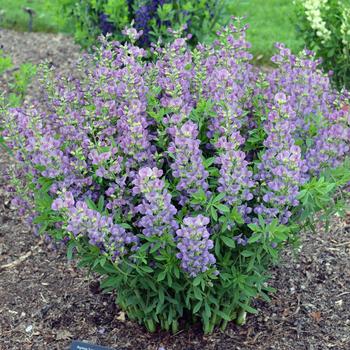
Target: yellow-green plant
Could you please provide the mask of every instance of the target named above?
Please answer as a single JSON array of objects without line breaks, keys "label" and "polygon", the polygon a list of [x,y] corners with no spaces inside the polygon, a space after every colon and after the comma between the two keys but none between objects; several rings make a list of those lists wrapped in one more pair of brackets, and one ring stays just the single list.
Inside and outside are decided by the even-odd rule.
[{"label": "yellow-green plant", "polygon": [[6,79],[7,91],[4,95],[6,95],[6,104],[12,107],[18,106],[20,104],[24,97],[31,80],[36,73],[36,68],[34,64],[28,63],[21,64],[18,68],[14,67],[11,57],[4,55],[0,50],[0,76],[2,76],[6,73],[8,73],[8,78]]},{"label": "yellow-green plant", "polygon": [[333,76],[333,82],[340,88],[345,87],[350,88],[350,0],[296,0],[295,3],[299,20],[298,24],[298,29],[305,41],[306,46],[315,51],[318,57],[322,58],[322,62],[323,68]]}]

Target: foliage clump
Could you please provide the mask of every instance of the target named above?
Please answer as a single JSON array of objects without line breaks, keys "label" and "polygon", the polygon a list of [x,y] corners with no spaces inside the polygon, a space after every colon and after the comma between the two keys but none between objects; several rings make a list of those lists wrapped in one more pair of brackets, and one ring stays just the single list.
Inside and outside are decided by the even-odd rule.
[{"label": "foliage clump", "polygon": [[0,77],[3,78],[4,76],[4,84],[6,87],[5,91],[0,92],[3,97],[6,90],[6,100],[8,105],[12,106],[16,106],[20,105],[24,98],[27,91],[29,85],[36,73],[36,66],[30,63],[22,63],[19,67],[15,67],[10,56],[6,55],[0,50]]},{"label": "foliage clump", "polygon": [[324,69],[332,74],[334,83],[340,88],[346,87],[348,90],[350,86],[350,0],[305,0],[307,1],[296,0],[296,8],[299,20],[298,25],[298,29],[302,36],[307,47],[315,51],[319,57],[323,59],[322,65]]},{"label": "foliage clump", "polygon": [[90,47],[100,35],[110,33],[115,40],[124,41],[123,29],[132,22],[136,30],[144,32],[138,41],[138,46],[149,47],[151,42],[167,42],[172,39],[172,34],[167,30],[172,27],[172,31],[183,31],[191,36],[191,43],[195,44],[199,41],[209,40],[215,32],[219,19],[223,17],[225,1],[221,0],[175,0],[87,0],[83,1],[75,0],[62,0],[54,5],[50,2],[50,6],[55,6],[59,22],[63,20],[73,26],[76,40],[84,47]]},{"label": "foliage clump", "polygon": [[286,244],[295,242],[301,229],[310,223],[316,211],[326,209],[328,214],[341,211],[343,203],[338,191],[350,180],[349,153],[349,96],[333,90],[327,76],[323,75],[312,53],[307,51],[297,57],[280,43],[273,59],[275,68],[267,73],[259,72],[250,63],[249,45],[245,39],[245,29],[231,25],[220,32],[212,45],[199,44],[192,52],[183,38],[154,51],[155,62],[146,61],[145,50],[128,43],[105,43],[91,59],[81,65],[82,77],[44,78],[49,98],[45,106],[35,105],[10,110],[6,115],[5,139],[17,161],[13,171],[13,190],[23,195],[15,200],[21,209],[31,205],[39,232],[67,244],[68,257],[75,252],[81,263],[103,276],[102,288],[116,292],[116,301],[129,317],[142,323],[152,332],[159,324],[163,329],[177,331],[182,323],[201,321],[205,332],[212,332],[215,326],[225,327],[231,319],[243,323],[245,312],[256,312],[251,301],[258,296],[268,300],[268,270]]},{"label": "foliage clump", "polygon": [[[22,63],[19,67],[15,67],[10,56],[6,55],[0,50],[0,81],[5,90],[0,91],[0,111],[10,106],[13,107],[19,106],[23,101],[27,92],[29,85],[36,73],[36,66],[30,63]],[[0,127],[0,151],[7,149],[2,134],[4,127],[1,122]]]}]

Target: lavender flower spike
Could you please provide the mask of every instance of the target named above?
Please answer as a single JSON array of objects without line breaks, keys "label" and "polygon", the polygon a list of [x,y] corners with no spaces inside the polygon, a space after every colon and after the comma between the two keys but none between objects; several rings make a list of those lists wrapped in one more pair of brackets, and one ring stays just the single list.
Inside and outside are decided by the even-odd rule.
[{"label": "lavender flower spike", "polygon": [[211,265],[215,264],[216,260],[213,254],[209,253],[209,250],[213,248],[213,241],[209,239],[210,235],[207,229],[207,225],[209,224],[209,218],[199,215],[196,217],[188,217],[184,218],[182,227],[176,231],[177,236],[179,240],[177,246],[180,252],[176,255],[181,261],[181,266],[184,271],[188,272],[191,277],[194,277],[200,273],[209,269]]},{"label": "lavender flower spike", "polygon": [[133,195],[142,194],[142,203],[135,208],[136,213],[138,213],[142,215],[137,224],[138,226],[142,228],[142,233],[146,236],[163,235],[167,233],[174,234],[174,231],[179,227],[174,217],[177,211],[175,207],[171,203],[171,196],[165,187],[165,183],[161,178],[163,171],[157,168],[143,167],[139,171],[133,183],[134,186],[133,191]]}]

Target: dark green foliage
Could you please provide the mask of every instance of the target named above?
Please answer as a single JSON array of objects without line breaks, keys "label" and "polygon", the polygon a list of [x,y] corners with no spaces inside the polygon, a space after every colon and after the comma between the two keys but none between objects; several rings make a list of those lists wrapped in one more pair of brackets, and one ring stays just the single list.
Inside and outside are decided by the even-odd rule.
[{"label": "dark green foliage", "polygon": [[218,27],[219,20],[223,22],[225,16],[224,9],[225,1],[221,0],[200,1],[178,0],[89,0],[84,1],[74,0],[61,0],[54,3],[50,2],[49,6],[54,7],[60,22],[64,21],[74,26],[74,33],[76,41],[84,47],[91,47],[101,34],[111,33],[114,40],[125,41],[126,39],[122,32],[132,22],[137,30],[143,30],[144,34],[140,39],[138,44],[145,47],[149,46],[151,42],[157,42],[160,38],[164,43],[173,38],[173,34],[169,33],[168,28],[172,28],[175,31],[184,31],[192,35],[191,41],[194,45],[199,41],[206,41],[210,40]]}]

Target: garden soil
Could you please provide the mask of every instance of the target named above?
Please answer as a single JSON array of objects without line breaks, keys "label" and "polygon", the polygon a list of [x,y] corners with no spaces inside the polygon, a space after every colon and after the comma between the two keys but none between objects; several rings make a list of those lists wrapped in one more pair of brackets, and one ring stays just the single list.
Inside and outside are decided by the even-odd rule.
[{"label": "garden soil", "polygon": [[[254,303],[260,313],[248,316],[247,323],[242,328],[230,323],[226,331],[216,330],[213,335],[203,336],[199,324],[173,335],[165,332],[147,333],[144,328],[131,321],[115,306],[113,296],[101,293],[96,278],[92,276],[86,277],[86,272],[76,268],[74,262],[68,262],[63,247],[56,247],[34,235],[31,226],[11,208],[9,195],[5,189],[5,180],[0,180],[0,350],[43,350],[68,349],[73,339],[82,340],[116,349],[169,350],[173,349],[186,350],[208,349],[227,350],[265,350],[269,349],[284,350],[326,350],[350,350],[350,216],[344,219],[334,218],[328,234],[320,228],[316,233],[302,233],[303,244],[298,255],[289,250],[284,252],[281,267],[272,269],[271,283],[277,290],[271,297],[271,303],[258,300]],[[34,33],[19,33],[1,29],[0,40],[4,52],[12,56],[15,66],[27,61],[38,63],[46,59],[61,73],[69,72],[79,55],[79,50],[70,39],[61,35]],[[0,156],[0,170],[5,169],[12,160],[3,152]],[[34,84],[28,94],[33,96],[40,93]],[[0,90],[5,86],[3,77],[0,81]]]}]

